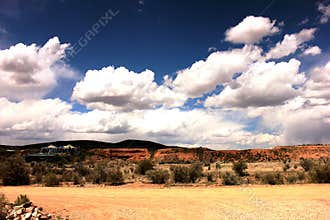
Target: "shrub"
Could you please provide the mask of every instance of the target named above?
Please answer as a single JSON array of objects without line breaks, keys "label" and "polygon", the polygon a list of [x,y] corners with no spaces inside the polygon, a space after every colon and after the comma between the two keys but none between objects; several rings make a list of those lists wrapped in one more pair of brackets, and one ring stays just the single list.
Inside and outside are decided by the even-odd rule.
[{"label": "shrub", "polygon": [[109,184],[114,185],[118,185],[123,184],[124,180],[123,175],[120,169],[117,167],[118,168],[113,168],[109,169],[107,177],[107,179],[106,179]]},{"label": "shrub", "polygon": [[73,184],[76,185],[83,185],[84,184],[83,180],[78,174],[74,174],[73,177]]},{"label": "shrub", "polygon": [[305,171],[307,172],[313,168],[313,161],[311,159],[307,159],[301,158],[300,163],[300,164]]},{"label": "shrub", "polygon": [[299,179],[298,174],[294,173],[290,174],[287,176],[287,179],[288,183],[292,184],[296,183]]},{"label": "shrub", "polygon": [[107,176],[108,176],[106,171],[105,169],[106,167],[104,163],[98,163],[90,174],[91,176],[92,182],[96,184],[99,184],[107,181]]},{"label": "shrub", "polygon": [[283,184],[284,183],[283,178],[283,176],[279,173],[268,173],[268,174],[261,176],[261,179],[264,184],[268,184],[273,185]]},{"label": "shrub", "polygon": [[151,160],[147,159],[144,160],[139,162],[137,172],[142,175],[145,175],[148,170],[152,170],[154,166]]},{"label": "shrub", "polygon": [[64,181],[68,181],[67,182],[73,181],[74,173],[70,170],[65,170],[62,175],[62,181],[66,182]]},{"label": "shrub", "polygon": [[0,220],[5,220],[6,218],[6,214],[7,214],[6,210],[5,205],[8,204],[8,200],[7,199],[3,193],[0,193]]},{"label": "shrub", "polygon": [[157,169],[155,170],[150,170],[146,172],[147,177],[153,182],[151,183],[158,184],[162,184],[167,182],[169,178],[169,172],[167,170]]},{"label": "shrub", "polygon": [[223,184],[226,185],[239,185],[241,181],[240,180],[239,176],[236,175],[228,172],[227,172],[222,176],[223,182]]},{"label": "shrub", "polygon": [[191,182],[195,183],[199,178],[203,176],[203,168],[201,163],[194,163],[196,164],[192,164],[189,168],[189,178],[190,182]]},{"label": "shrub", "polygon": [[217,177],[216,173],[212,172],[208,172],[210,173],[207,173],[207,178],[208,182],[214,182],[216,179],[216,175]]},{"label": "shrub", "polygon": [[18,156],[13,156],[15,157],[11,157],[4,161],[0,172],[3,180],[3,185],[28,185],[30,182],[30,176],[29,178],[30,171],[23,158]]},{"label": "shrub", "polygon": [[319,163],[317,166],[316,164],[311,172],[310,170],[310,175],[312,182],[319,183],[330,183],[330,160],[327,161],[323,163]]},{"label": "shrub", "polygon": [[239,162],[233,163],[233,169],[237,175],[238,174],[239,176],[243,176],[247,175],[246,171],[245,170],[247,169],[247,165],[246,162],[240,161]]},{"label": "shrub", "polygon": [[32,167],[32,175],[39,175],[37,174],[46,175],[49,171],[49,166],[47,166],[47,163],[43,162],[39,162],[35,163]]},{"label": "shrub", "polygon": [[14,205],[18,206],[23,204],[26,203],[30,202],[30,199],[26,196],[28,195],[22,194],[20,195],[16,198],[16,199],[14,203]]},{"label": "shrub", "polygon": [[219,170],[222,168],[221,163],[216,163],[216,169]]},{"label": "shrub", "polygon": [[55,175],[57,174],[51,173],[50,173],[46,175],[45,178],[45,186],[49,187],[58,186],[59,186],[60,182],[59,178]]},{"label": "shrub", "polygon": [[173,166],[172,165],[171,170],[173,174],[173,178],[174,182],[183,183],[188,183],[190,182],[189,169],[188,167],[182,166]]},{"label": "shrub", "polygon": [[298,177],[299,181],[303,181],[306,177],[304,172],[298,172]]},{"label": "shrub", "polygon": [[289,163],[285,163],[283,167],[283,171],[285,171],[285,172],[290,169],[290,164]]},{"label": "shrub", "polygon": [[89,173],[89,169],[82,164],[83,163],[79,163],[75,165],[74,168],[75,172],[76,172],[81,176],[87,176]]}]

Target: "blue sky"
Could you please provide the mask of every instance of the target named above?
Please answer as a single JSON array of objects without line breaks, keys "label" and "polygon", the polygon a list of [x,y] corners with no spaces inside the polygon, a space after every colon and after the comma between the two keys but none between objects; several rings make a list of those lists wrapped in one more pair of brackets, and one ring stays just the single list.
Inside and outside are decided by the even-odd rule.
[{"label": "blue sky", "polygon": [[[0,123],[0,133],[3,143],[30,143],[36,141],[85,138],[113,141],[129,138],[149,139],[172,144],[195,146],[203,145],[215,148],[230,148],[265,147],[282,144],[325,143],[330,141],[329,109],[328,84],[329,41],[330,31],[328,19],[330,11],[329,2],[325,1],[278,0],[240,1],[147,1],[87,1],[61,0],[55,1],[27,0],[0,0],[0,74],[2,74],[0,96],[3,107],[2,117],[7,117],[8,121]],[[306,115],[306,111],[314,113],[303,121],[324,129],[320,132],[301,129],[295,118],[299,115]],[[92,31],[93,35],[78,53],[68,59],[68,52]],[[110,13],[113,19],[93,32],[93,25],[98,24]],[[9,120],[8,112],[23,112],[21,119]],[[40,52],[47,42],[52,50],[48,55]],[[27,47],[33,43],[38,48],[25,48],[13,49],[20,43]],[[63,107],[45,118],[45,113],[53,110],[54,105]],[[206,63],[194,70],[193,66],[198,60]],[[32,108],[32,106],[45,105],[44,112]],[[28,69],[32,64],[36,66],[29,76]],[[86,74],[89,70],[95,70],[90,78]],[[272,85],[279,85],[279,90],[272,90]],[[28,53],[32,58],[36,54],[35,60],[26,58]],[[37,134],[33,139],[28,133]],[[233,58],[228,53],[236,53]]]}]

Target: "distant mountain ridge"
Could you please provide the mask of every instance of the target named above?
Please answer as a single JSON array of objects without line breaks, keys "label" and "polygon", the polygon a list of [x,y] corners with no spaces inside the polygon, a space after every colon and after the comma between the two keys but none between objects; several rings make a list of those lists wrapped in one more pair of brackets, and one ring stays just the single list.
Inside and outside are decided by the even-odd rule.
[{"label": "distant mountain ridge", "polygon": [[146,140],[129,139],[118,142],[107,142],[91,140],[75,140],[59,141],[45,142],[32,144],[22,145],[0,145],[0,147],[5,148],[9,148],[30,149],[34,149],[43,147],[51,145],[57,146],[72,145],[78,147],[87,149],[100,148],[141,148],[156,149],[171,148],[175,148],[178,146],[169,146],[154,142]]},{"label": "distant mountain ridge", "polygon": [[323,157],[330,158],[330,144],[316,145],[282,146],[277,146],[270,149],[255,149],[233,150],[214,150],[202,147],[194,148],[190,148],[174,146],[169,146],[154,142],[145,140],[138,140],[130,139],[114,143],[89,140],[80,140],[60,141],[40,143],[18,146],[14,146],[0,145],[0,150],[17,150],[25,154],[33,152],[36,153],[41,148],[49,145],[62,146],[69,144],[80,148],[80,151],[90,153],[88,154],[100,158],[118,158],[132,160],[141,160],[151,158],[155,159],[162,163],[183,163],[195,161],[213,162],[216,161],[235,161],[242,160],[252,162],[273,161],[298,160],[301,158],[307,158],[318,159]]}]

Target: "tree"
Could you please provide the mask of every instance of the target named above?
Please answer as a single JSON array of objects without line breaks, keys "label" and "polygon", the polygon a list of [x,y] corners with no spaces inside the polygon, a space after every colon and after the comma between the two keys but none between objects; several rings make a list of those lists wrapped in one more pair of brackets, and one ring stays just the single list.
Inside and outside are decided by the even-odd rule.
[{"label": "tree", "polygon": [[195,183],[199,178],[203,176],[203,168],[201,163],[195,163],[191,165],[189,169],[189,174],[190,182],[191,182]]},{"label": "tree", "polygon": [[158,184],[162,184],[167,182],[169,178],[169,172],[167,170],[157,169],[155,170],[150,170],[146,172],[147,177],[153,182],[151,183]]},{"label": "tree", "polygon": [[19,156],[15,156],[9,158],[3,162],[3,164],[1,168],[1,174],[3,181],[3,185],[28,185],[30,182],[30,171],[23,158]]},{"label": "tree", "polygon": [[240,161],[239,162],[233,163],[233,169],[239,176],[243,176],[247,175],[246,171],[245,170],[247,169],[247,165],[246,162]]},{"label": "tree", "polygon": [[137,170],[139,174],[144,175],[145,175],[148,170],[152,170],[154,166],[151,160],[147,159],[143,160],[138,164],[138,170]]}]

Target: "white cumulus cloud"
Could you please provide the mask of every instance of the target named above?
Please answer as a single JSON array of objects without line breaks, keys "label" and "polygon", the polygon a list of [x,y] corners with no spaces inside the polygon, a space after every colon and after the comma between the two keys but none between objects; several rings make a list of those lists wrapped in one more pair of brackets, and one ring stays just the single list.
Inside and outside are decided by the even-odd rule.
[{"label": "white cumulus cloud", "polygon": [[234,43],[238,43],[251,44],[259,42],[261,39],[267,36],[272,35],[280,31],[279,30],[275,25],[276,21],[272,21],[272,20],[266,17],[247,16],[247,17],[243,19],[240,23],[233,27],[227,30],[225,34],[226,35],[225,40]]},{"label": "white cumulus cloud", "polygon": [[245,71],[251,63],[258,59],[261,55],[262,49],[256,46],[247,45],[242,48],[238,49],[234,49],[226,51],[221,51],[215,52],[209,55],[206,60],[201,60],[196,62],[190,67],[180,71],[178,71],[177,76],[171,84],[172,84],[174,90],[180,93],[183,93],[192,98],[201,96],[205,93],[213,91],[216,87],[218,85],[230,82],[232,78],[235,73],[239,73]]},{"label": "white cumulus cloud", "polygon": [[165,85],[157,85],[154,78],[154,74],[151,70],[146,70],[140,73],[136,73],[123,67],[116,68],[111,66],[98,70],[90,70],[86,72],[84,79],[83,79],[75,85],[72,96],[72,100],[76,100],[90,108],[107,109],[114,109],[126,111],[137,109],[144,109],[153,108],[159,106],[174,107],[183,105],[186,98],[183,94],[177,93]]},{"label": "white cumulus cloud", "polygon": [[316,28],[312,28],[308,29],[304,29],[299,32],[300,33],[290,34],[286,34],[281,42],[279,42],[272,48],[270,50],[266,55],[267,60],[268,59],[278,59],[284,57],[285,57],[296,52],[300,45],[304,43],[313,39],[316,31]]},{"label": "white cumulus cloud", "polygon": [[283,104],[287,100],[297,96],[299,92],[293,88],[296,85],[302,84],[304,82],[305,78],[304,74],[300,74],[299,71],[300,62],[296,59],[292,59],[288,62],[282,62],[278,63],[272,62],[258,62],[250,66],[251,67],[233,82],[225,87],[223,91],[219,95],[215,95],[207,98],[205,102],[205,106],[228,107],[238,107],[243,108],[251,106],[271,106]]},{"label": "white cumulus cloud", "polygon": [[[60,77],[73,77],[74,72],[60,60],[65,57],[65,50],[68,48],[69,44],[61,44],[57,36],[53,38],[49,39],[47,43],[41,47],[35,44],[27,45],[20,43],[10,47],[10,49],[0,50],[0,97],[6,97],[12,100],[21,100],[31,98],[39,98],[44,96],[56,86],[57,80]],[[57,71],[64,68],[65,70],[65,76],[63,71]]]},{"label": "white cumulus cloud", "polygon": [[303,55],[307,55],[305,56],[309,55],[314,56],[320,54],[321,54],[322,50],[317,46],[314,46],[310,47],[304,50]]}]

